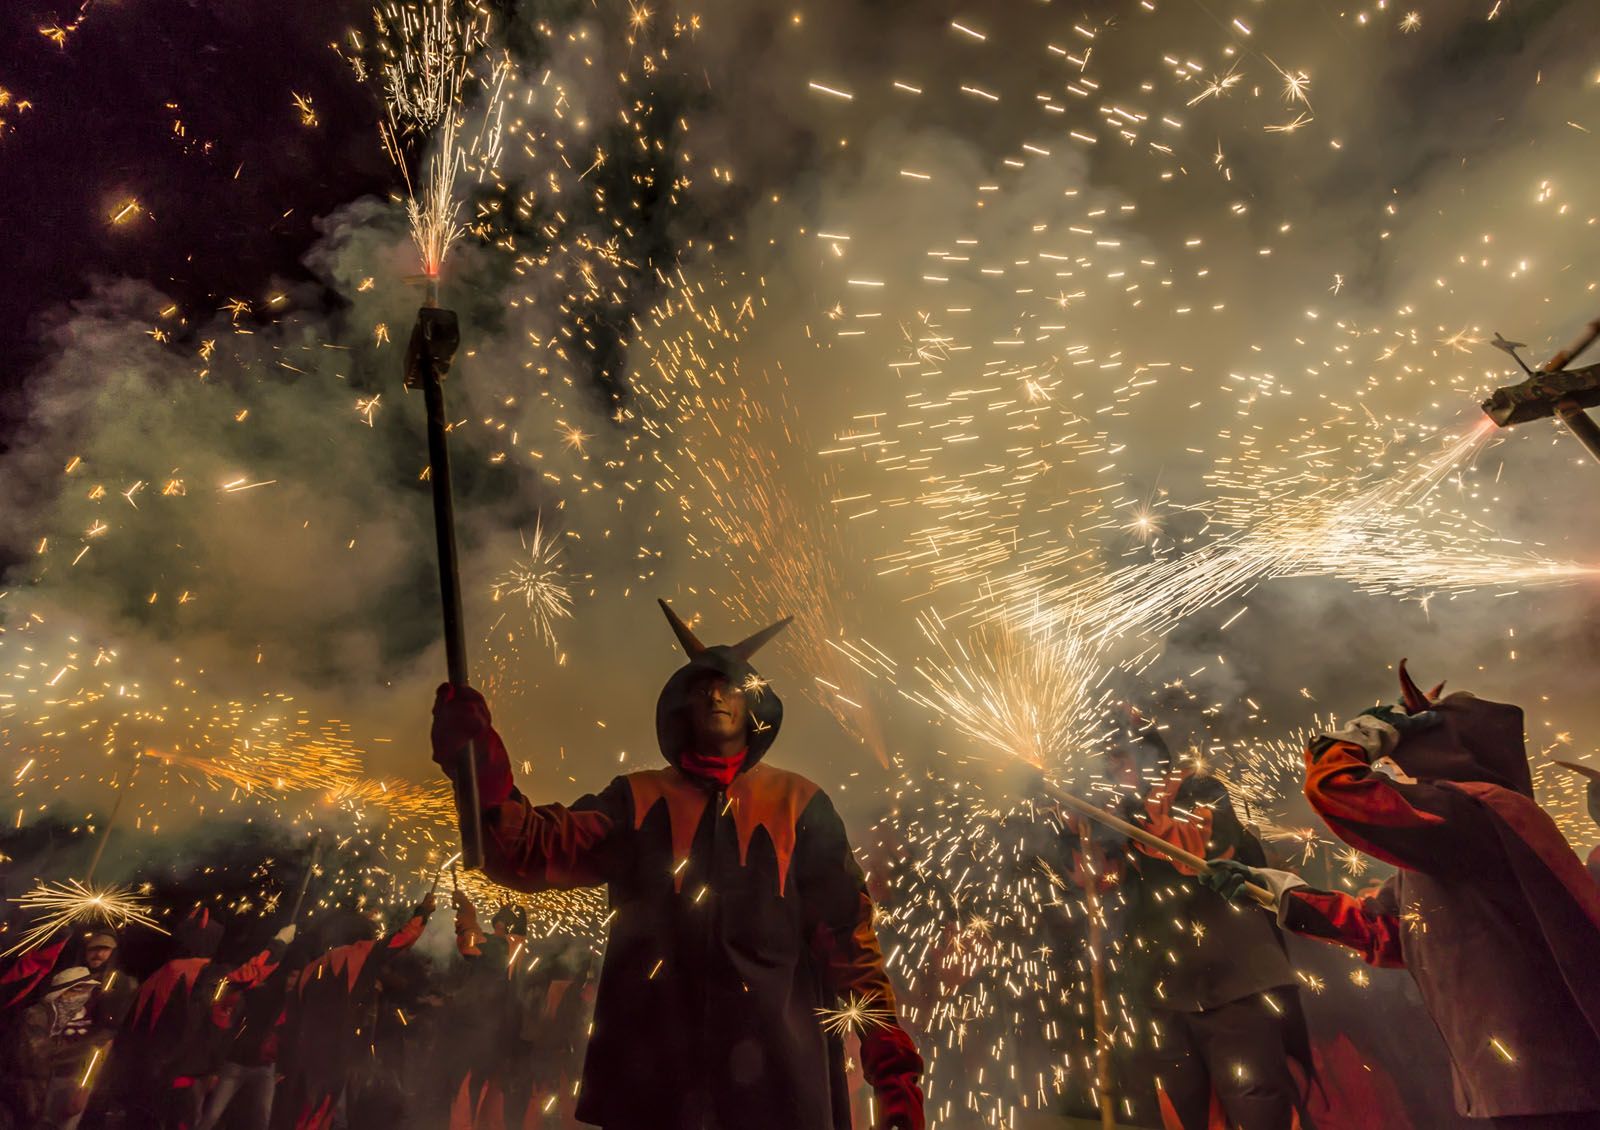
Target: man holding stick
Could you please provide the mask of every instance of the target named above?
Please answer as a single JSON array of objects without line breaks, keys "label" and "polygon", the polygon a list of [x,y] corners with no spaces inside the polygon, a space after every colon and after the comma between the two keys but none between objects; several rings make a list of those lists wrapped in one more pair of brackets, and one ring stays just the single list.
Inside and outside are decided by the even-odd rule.
[{"label": "man holding stick", "polygon": [[1097,867],[1076,859],[1078,875],[1117,876],[1125,893],[1127,930],[1154,1027],[1157,1098],[1165,1130],[1205,1130],[1218,1108],[1229,1125],[1248,1130],[1286,1130],[1307,1125],[1300,1089],[1289,1067],[1290,1058],[1309,1069],[1309,1043],[1296,985],[1278,929],[1268,914],[1236,907],[1195,880],[1209,856],[1265,864],[1263,848],[1238,820],[1223,782],[1192,767],[1176,767],[1158,732],[1135,717],[1131,726],[1114,721],[1104,754],[1104,780],[1121,800],[1121,819],[1091,809],[1090,803],[1049,788],[1063,808],[1096,821],[1093,836],[1080,819],[1077,849],[1105,853]]},{"label": "man holding stick", "polygon": [[499,883],[526,891],[606,884],[613,911],[577,1111],[578,1118],[609,1130],[849,1130],[850,1120],[841,1040],[825,1031],[819,1013],[848,1003],[862,1011],[861,1062],[875,1093],[877,1130],[922,1130],[921,1058],[897,1019],[895,999],[873,925],[873,907],[842,823],[829,798],[812,781],[762,762],[782,722],[782,703],[748,660],[787,620],[731,646],[707,646],[663,603],[662,607],[690,660],[669,678],[657,701],[656,730],[666,767],[619,776],[605,790],[568,806],[531,804],[513,786],[509,758],[481,694],[449,683],[437,693],[432,740],[435,760],[458,781],[470,746],[478,749],[487,874]]},{"label": "man holding stick", "polygon": [[1515,1130],[1575,1130],[1600,1125],[1600,930],[1600,892],[1553,822],[1534,800],[1521,709],[1464,693],[1423,695],[1400,662],[1402,706],[1369,709],[1339,731],[1319,736],[1307,748],[1306,796],[1342,840],[1401,869],[1373,899],[1311,888],[1295,877],[1236,860],[1212,861],[1208,882],[1227,895],[1246,880],[1277,890],[1279,921],[1298,933],[1355,948],[1369,964],[1409,969],[1451,1055],[1458,1111]]}]

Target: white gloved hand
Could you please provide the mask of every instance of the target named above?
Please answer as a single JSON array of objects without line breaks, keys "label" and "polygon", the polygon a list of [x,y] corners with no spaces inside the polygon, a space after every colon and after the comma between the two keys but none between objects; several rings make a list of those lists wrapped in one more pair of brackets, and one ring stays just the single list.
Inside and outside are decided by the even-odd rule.
[{"label": "white gloved hand", "polygon": [[287,945],[292,941],[296,934],[297,928],[295,924],[291,923],[278,931],[275,935],[275,940]]}]

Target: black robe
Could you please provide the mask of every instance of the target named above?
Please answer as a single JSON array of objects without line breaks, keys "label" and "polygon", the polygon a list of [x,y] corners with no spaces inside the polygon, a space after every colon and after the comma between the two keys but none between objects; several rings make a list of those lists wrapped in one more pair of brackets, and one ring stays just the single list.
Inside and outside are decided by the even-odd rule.
[{"label": "black robe", "polygon": [[825,1035],[816,1012],[848,994],[869,997],[893,1016],[894,1000],[873,928],[871,903],[839,817],[824,792],[797,774],[758,764],[738,776],[725,792],[671,767],[617,777],[608,788],[571,806],[534,806],[517,796],[490,815],[487,872],[498,882],[525,890],[607,883],[613,912],[578,1108],[578,1118],[611,1129],[830,1130],[849,1127],[840,1046]]}]

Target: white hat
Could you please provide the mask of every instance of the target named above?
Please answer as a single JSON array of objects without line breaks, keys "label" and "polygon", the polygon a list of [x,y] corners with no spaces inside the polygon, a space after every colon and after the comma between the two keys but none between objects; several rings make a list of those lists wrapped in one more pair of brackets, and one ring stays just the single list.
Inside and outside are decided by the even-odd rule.
[{"label": "white hat", "polygon": [[50,991],[46,994],[45,999],[53,999],[69,989],[74,988],[86,982],[96,981],[95,975],[88,969],[82,966],[64,968],[53,975],[50,982]]}]

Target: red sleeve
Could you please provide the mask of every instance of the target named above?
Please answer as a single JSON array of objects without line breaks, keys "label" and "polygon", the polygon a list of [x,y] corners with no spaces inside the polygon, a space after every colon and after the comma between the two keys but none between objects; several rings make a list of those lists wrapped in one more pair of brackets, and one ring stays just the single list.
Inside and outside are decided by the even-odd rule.
[{"label": "red sleeve", "polygon": [[25,999],[33,990],[54,968],[71,935],[64,934],[57,940],[19,956],[0,978],[0,1008],[10,1008]]},{"label": "red sleeve", "polygon": [[421,936],[427,924],[427,918],[419,913],[414,913],[412,917],[399,929],[387,936],[383,942],[384,949],[398,951],[410,948]]},{"label": "red sleeve", "polygon": [[[1171,774],[1162,787],[1152,791],[1146,801],[1145,828],[1169,844],[1202,858],[1210,858],[1214,804],[1202,798],[1185,810],[1174,806],[1174,800],[1190,774]],[[1135,839],[1131,844],[1138,852],[1163,859],[1185,876],[1198,874],[1192,868],[1153,849]],[[1231,847],[1220,855],[1226,859],[1234,854]]]},{"label": "red sleeve", "polygon": [[632,795],[624,778],[617,778],[601,795],[585,797],[571,807],[555,804],[535,806],[518,794],[486,811],[485,872],[496,882],[520,891],[573,888],[601,885],[608,880],[610,853],[619,830],[627,827]]},{"label": "red sleeve", "polygon": [[281,960],[284,947],[282,943],[274,942],[244,963],[226,974],[224,979],[229,985],[244,989],[253,988],[269,977],[277,968]]},{"label": "red sleeve", "polygon": [[1362,747],[1347,741],[1323,739],[1308,748],[1305,793],[1313,808],[1345,842],[1398,867],[1435,872],[1477,870],[1497,859],[1493,846],[1498,842],[1482,806],[1465,793],[1446,784],[1398,781],[1371,768]]},{"label": "red sleeve", "polygon": [[841,820],[825,793],[818,791],[800,816],[795,858],[795,879],[811,934],[810,947],[829,991],[839,1001],[860,1004],[864,1015],[859,1031],[863,1072],[868,1083],[876,1087],[885,1081],[921,1075],[924,1064],[912,1040],[899,1024],[896,999],[874,923],[875,909]]},{"label": "red sleeve", "polygon": [[1345,894],[1306,887],[1291,888],[1281,896],[1280,924],[1297,933],[1346,946],[1359,952],[1366,963],[1380,967],[1403,968],[1405,964],[1400,945],[1402,925],[1391,885],[1386,885],[1374,898],[1360,899]]},{"label": "red sleeve", "polygon": [[480,929],[475,907],[469,900],[463,899],[456,911],[455,920],[455,930],[457,951],[463,957],[479,957],[482,953],[479,943],[485,940]]}]

